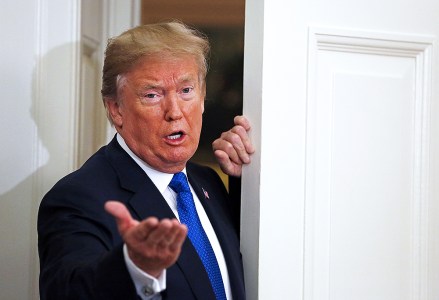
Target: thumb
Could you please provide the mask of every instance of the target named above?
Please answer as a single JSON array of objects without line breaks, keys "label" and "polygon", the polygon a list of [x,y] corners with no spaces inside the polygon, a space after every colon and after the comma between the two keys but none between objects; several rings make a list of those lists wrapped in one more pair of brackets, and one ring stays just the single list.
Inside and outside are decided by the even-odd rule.
[{"label": "thumb", "polygon": [[117,201],[107,201],[105,204],[105,210],[115,218],[117,223],[119,232],[123,236],[126,231],[131,228],[137,225],[139,222],[133,219],[125,205]]}]

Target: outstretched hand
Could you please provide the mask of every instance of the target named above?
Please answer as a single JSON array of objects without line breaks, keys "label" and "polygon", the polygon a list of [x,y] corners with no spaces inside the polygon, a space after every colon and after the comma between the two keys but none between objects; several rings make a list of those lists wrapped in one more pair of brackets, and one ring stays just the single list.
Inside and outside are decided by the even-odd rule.
[{"label": "outstretched hand", "polygon": [[137,267],[154,277],[159,277],[163,270],[174,264],[180,255],[182,245],[187,235],[187,227],[179,222],[177,219],[163,219],[159,221],[157,218],[153,217],[148,218],[140,222],[132,218],[128,210],[122,203],[115,201],[108,201],[105,205],[105,210],[115,218],[117,223],[118,229],[127,247],[129,257]]},{"label": "outstretched hand", "polygon": [[234,119],[235,126],[227,132],[223,132],[220,137],[212,143],[213,151],[222,171],[228,175],[237,177],[241,176],[242,170],[242,165],[250,163],[250,155],[255,151],[248,135],[248,132],[251,128],[249,121],[243,116],[236,116]]}]

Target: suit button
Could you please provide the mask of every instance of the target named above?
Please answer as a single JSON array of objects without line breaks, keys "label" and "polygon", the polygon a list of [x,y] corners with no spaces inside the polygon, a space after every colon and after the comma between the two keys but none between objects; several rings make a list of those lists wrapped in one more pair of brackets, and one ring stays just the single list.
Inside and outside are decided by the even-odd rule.
[{"label": "suit button", "polygon": [[146,286],[145,285],[142,289],[143,294],[146,296],[152,296],[154,293],[154,289],[153,291],[152,287]]}]

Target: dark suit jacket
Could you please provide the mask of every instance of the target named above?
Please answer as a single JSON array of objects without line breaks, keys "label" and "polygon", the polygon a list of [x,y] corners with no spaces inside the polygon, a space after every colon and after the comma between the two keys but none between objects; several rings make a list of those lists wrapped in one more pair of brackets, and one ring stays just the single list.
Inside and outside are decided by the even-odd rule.
[{"label": "dark suit jacket", "polygon": [[[104,203],[108,200],[118,200],[126,205],[134,218],[141,220],[151,216],[162,218],[175,218],[174,214],[150,179],[120,146],[114,138],[108,145],[102,148],[87,161],[80,169],[63,178],[46,194],[41,203],[38,218],[38,242],[40,261],[40,291],[41,299],[137,299],[136,291],[125,265],[122,249],[123,244],[113,217],[104,211]],[[188,178],[206,211],[221,245],[227,265],[234,300],[241,300],[245,298],[242,264],[236,228],[233,224],[228,195],[219,177],[212,169],[188,163],[187,168]],[[167,288],[162,294],[162,298],[184,300],[195,299],[206,300],[215,299],[208,277],[198,256],[190,241],[186,238],[180,256],[177,262],[167,270]],[[206,198],[204,191],[209,194]]]}]

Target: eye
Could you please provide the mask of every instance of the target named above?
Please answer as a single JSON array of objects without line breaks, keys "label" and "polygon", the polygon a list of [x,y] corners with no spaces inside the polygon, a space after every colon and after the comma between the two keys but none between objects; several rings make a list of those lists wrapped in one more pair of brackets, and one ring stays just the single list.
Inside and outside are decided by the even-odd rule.
[{"label": "eye", "polygon": [[145,94],[144,97],[147,98],[152,99],[158,97],[158,95],[153,93],[147,93],[149,94]]},{"label": "eye", "polygon": [[187,87],[182,89],[182,93],[186,94],[190,93],[193,89],[192,87]]},{"label": "eye", "polygon": [[155,103],[160,101],[162,97],[162,95],[160,92],[156,91],[144,91],[139,94],[139,98],[142,102],[152,104],[150,103]]}]

